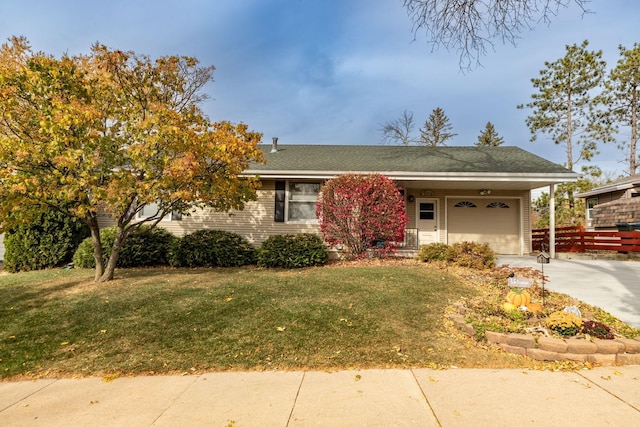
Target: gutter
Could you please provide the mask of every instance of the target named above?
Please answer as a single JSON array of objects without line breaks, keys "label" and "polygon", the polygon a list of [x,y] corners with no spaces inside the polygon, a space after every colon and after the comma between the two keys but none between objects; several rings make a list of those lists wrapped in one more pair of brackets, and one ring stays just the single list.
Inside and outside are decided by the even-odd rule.
[{"label": "gutter", "polygon": [[574,182],[579,178],[579,174],[573,173],[562,174],[524,173],[502,173],[454,172],[432,172],[427,174],[423,172],[381,171],[327,171],[293,170],[288,171],[258,170],[249,169],[241,175],[244,176],[259,176],[260,178],[277,179],[329,179],[339,175],[348,174],[368,175],[369,174],[381,174],[393,180],[432,181],[469,181],[486,180],[500,182],[516,181],[537,182]]}]

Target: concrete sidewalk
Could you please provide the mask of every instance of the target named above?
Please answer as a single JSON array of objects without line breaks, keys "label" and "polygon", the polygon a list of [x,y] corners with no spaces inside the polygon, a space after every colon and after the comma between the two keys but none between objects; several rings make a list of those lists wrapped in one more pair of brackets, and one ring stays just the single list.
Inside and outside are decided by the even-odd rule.
[{"label": "concrete sidewalk", "polygon": [[599,307],[612,314],[631,326],[640,328],[640,262],[636,261],[584,260],[572,259],[568,260],[552,259],[549,264],[538,264],[535,256],[498,256],[497,265],[507,264],[513,267],[531,267],[539,270],[544,267],[544,274],[550,279],[545,285],[546,289],[553,291],[567,294],[589,304]]},{"label": "concrete sidewalk", "polygon": [[263,372],[217,373],[189,376],[165,376],[121,378],[106,382],[98,378],[0,382],[0,425],[5,426],[345,426],[490,426],[553,425],[571,426],[640,425],[640,366],[599,368],[574,372],[556,372],[525,370],[463,369],[437,370],[426,369],[319,372]]}]

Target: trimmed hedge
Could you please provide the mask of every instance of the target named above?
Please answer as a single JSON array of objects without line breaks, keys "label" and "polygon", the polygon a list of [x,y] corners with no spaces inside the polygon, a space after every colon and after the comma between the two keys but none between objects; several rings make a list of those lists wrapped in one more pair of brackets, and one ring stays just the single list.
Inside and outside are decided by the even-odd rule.
[{"label": "trimmed hedge", "polygon": [[[153,266],[168,265],[169,250],[175,237],[163,228],[143,226],[127,238],[123,246],[116,267],[123,268]],[[91,238],[89,237],[81,243],[73,257],[74,266],[81,268],[95,268],[95,262]],[[116,227],[109,227],[100,231],[104,262],[106,263],[111,253],[113,243],[115,239]]]},{"label": "trimmed hedge", "polygon": [[496,254],[487,243],[482,243],[464,241],[464,242],[453,243],[447,253],[447,260],[461,267],[465,267],[479,269],[486,269],[495,267]]},{"label": "trimmed hedge", "polygon": [[277,235],[269,237],[260,247],[257,252],[257,261],[259,266],[273,268],[300,268],[327,264],[329,253],[325,244],[321,238],[314,234],[305,233],[295,234]]},{"label": "trimmed hedge", "polygon": [[447,253],[450,247],[444,243],[433,243],[431,244],[422,245],[419,247],[418,256],[417,254],[418,259],[424,262],[439,261],[447,261]]},{"label": "trimmed hedge", "polygon": [[436,243],[420,246],[417,258],[422,261],[426,262],[437,261],[445,261],[462,267],[466,267],[478,269],[485,269],[495,267],[496,254],[487,243],[483,243],[469,242],[465,241],[449,245],[442,243]]},{"label": "trimmed hedge", "polygon": [[170,253],[170,265],[176,267],[236,267],[246,265],[255,264],[256,259],[255,250],[246,239],[235,233],[222,230],[199,230],[174,241]]},{"label": "trimmed hedge", "polygon": [[7,231],[4,240],[5,249],[4,262],[4,268],[9,272],[29,271],[57,267],[70,262],[77,247],[89,233],[88,227],[78,220],[59,211],[52,211],[43,212],[34,222],[13,227]]}]

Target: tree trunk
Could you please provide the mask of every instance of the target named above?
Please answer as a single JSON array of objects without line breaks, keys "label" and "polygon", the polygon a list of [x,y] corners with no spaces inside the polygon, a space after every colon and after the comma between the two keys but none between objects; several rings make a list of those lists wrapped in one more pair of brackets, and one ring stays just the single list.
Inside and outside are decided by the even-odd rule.
[{"label": "tree trunk", "polygon": [[635,88],[634,87],[631,109],[631,132],[630,149],[629,158],[630,168],[629,166],[630,175],[634,175],[636,173],[638,165],[637,164],[637,153],[636,149],[637,143],[637,104],[638,102]]},{"label": "tree trunk", "polygon": [[95,271],[94,280],[98,283],[104,272],[103,252],[101,246],[100,231],[98,223],[97,218],[94,214],[89,214],[87,218],[87,223],[89,227],[91,234],[95,263]]},{"label": "tree trunk", "polygon": [[[573,165],[572,142],[572,119],[571,92],[568,93],[567,112],[567,168],[573,172]],[[572,218],[574,217],[574,207],[575,205],[573,188],[571,184],[567,187],[567,197]]]},{"label": "tree trunk", "polygon": [[117,263],[122,246],[126,238],[125,228],[118,224],[114,241],[108,261],[103,273],[99,279],[97,279],[97,282],[101,283],[109,281],[113,279]]}]

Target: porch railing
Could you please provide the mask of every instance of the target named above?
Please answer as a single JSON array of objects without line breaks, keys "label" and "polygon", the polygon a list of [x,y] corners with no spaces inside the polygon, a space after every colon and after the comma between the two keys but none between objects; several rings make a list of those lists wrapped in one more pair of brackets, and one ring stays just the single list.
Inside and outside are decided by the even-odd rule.
[{"label": "porch railing", "polygon": [[[585,231],[583,226],[578,226],[574,227],[563,227],[555,229],[555,252],[564,253],[570,252],[577,253],[592,251],[637,252],[640,252],[640,231],[625,231],[621,232],[607,231]],[[532,248],[535,252],[542,250],[544,244],[547,249],[549,246],[549,229],[537,229],[532,231]]]},{"label": "porch railing", "polygon": [[403,242],[398,244],[398,249],[414,250],[418,250],[418,228],[412,228],[410,229],[405,229],[404,238]]}]

